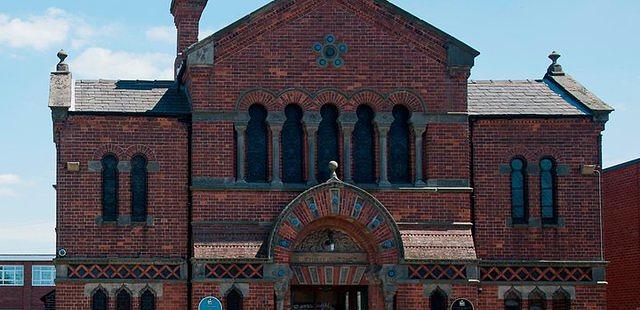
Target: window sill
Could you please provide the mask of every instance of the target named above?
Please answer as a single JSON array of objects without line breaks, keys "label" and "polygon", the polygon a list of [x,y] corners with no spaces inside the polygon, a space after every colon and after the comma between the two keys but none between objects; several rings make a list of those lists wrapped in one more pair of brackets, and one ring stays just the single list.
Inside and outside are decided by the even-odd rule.
[{"label": "window sill", "polygon": [[154,226],[154,219],[151,215],[146,217],[146,221],[142,222],[138,221],[132,221],[130,216],[119,216],[116,221],[105,221],[102,216],[98,216],[95,221],[98,226],[105,226],[128,227],[132,227],[141,226],[150,227]]},{"label": "window sill", "polygon": [[513,223],[512,218],[507,218],[506,222],[506,226],[510,228],[561,228],[565,227],[565,222],[563,218],[558,218],[557,223],[552,224],[550,223],[542,223],[541,219],[534,217],[530,217],[528,223]]}]

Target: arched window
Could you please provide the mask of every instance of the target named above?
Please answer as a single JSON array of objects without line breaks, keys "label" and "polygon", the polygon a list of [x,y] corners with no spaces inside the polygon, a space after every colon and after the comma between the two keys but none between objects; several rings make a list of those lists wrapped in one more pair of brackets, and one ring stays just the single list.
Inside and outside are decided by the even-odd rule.
[{"label": "arched window", "polygon": [[303,183],[304,165],[304,136],[303,127],[301,122],[303,114],[302,110],[299,106],[292,104],[285,107],[285,114],[286,118],[282,130],[282,146],[283,178],[284,183]]},{"label": "arched window", "polygon": [[243,306],[243,298],[242,293],[238,291],[238,289],[234,287],[227,295],[226,298],[227,303],[226,304],[226,310],[242,310]]},{"label": "arched window", "polygon": [[353,180],[357,183],[375,183],[375,146],[374,142],[375,136],[375,132],[373,124],[373,120],[375,115],[373,109],[366,105],[361,105],[356,109],[357,119],[353,134],[353,143],[354,147],[353,156],[355,169],[354,170]]},{"label": "arched window", "polygon": [[117,292],[116,297],[116,310],[131,310],[131,297],[130,293],[126,290],[125,289],[121,289]]},{"label": "arched window", "polygon": [[532,310],[545,310],[546,308],[546,299],[544,293],[537,289],[534,289],[529,295],[529,309]]},{"label": "arched window", "polygon": [[570,310],[571,308],[571,298],[569,294],[564,290],[563,289],[559,289],[554,293],[553,298],[553,310]]},{"label": "arched window", "polygon": [[318,128],[317,137],[317,178],[319,182],[324,182],[330,178],[330,174],[328,166],[329,162],[332,161],[340,162],[339,157],[339,129],[337,121],[339,114],[338,109],[333,105],[328,104],[323,106],[320,111],[322,118]]},{"label": "arched window", "polygon": [[445,292],[444,292],[439,288],[435,290],[434,290],[430,296],[430,309],[433,310],[447,310],[448,306],[448,298]]},{"label": "arched window", "polygon": [[142,294],[140,298],[140,310],[154,310],[156,309],[155,304],[155,297],[154,293],[147,289]]},{"label": "arched window", "polygon": [[394,118],[389,131],[389,142],[388,147],[389,159],[388,163],[389,171],[389,181],[392,183],[410,183],[410,141],[409,126],[408,122],[410,117],[410,113],[406,107],[398,105],[393,108],[392,113]]},{"label": "arched window", "polygon": [[512,289],[505,294],[504,304],[505,310],[521,310],[522,308],[522,300],[520,296],[517,292]]},{"label": "arched window", "polygon": [[145,222],[147,215],[148,192],[147,183],[147,159],[141,155],[137,155],[132,158],[131,165],[131,184],[132,206],[132,221],[137,222]]},{"label": "arched window", "polygon": [[262,105],[254,104],[249,109],[249,113],[250,119],[248,123],[247,130],[247,181],[252,182],[267,182],[268,158],[268,134],[266,121],[267,115],[267,111]]},{"label": "arched window", "polygon": [[510,164],[511,168],[511,210],[512,222],[515,224],[523,224],[528,222],[528,208],[527,189],[526,182],[527,184],[526,163],[523,158],[513,158]]},{"label": "arched window", "polygon": [[556,164],[552,158],[543,158],[540,162],[540,190],[541,212],[542,222],[545,224],[557,224],[556,192],[556,179],[557,181]]},{"label": "arched window", "polygon": [[102,157],[102,213],[104,221],[116,221],[118,218],[118,160],[115,155],[110,154]]},{"label": "arched window", "polygon": [[101,289],[98,289],[93,293],[92,298],[92,310],[107,310],[108,306],[108,299],[107,295],[105,291]]}]

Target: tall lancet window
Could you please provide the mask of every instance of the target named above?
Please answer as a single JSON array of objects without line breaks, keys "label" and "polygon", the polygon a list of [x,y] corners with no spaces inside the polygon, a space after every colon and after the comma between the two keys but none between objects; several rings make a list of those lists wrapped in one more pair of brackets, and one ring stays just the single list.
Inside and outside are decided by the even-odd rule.
[{"label": "tall lancet window", "polygon": [[339,157],[339,136],[340,132],[337,120],[339,115],[338,109],[333,105],[327,104],[322,107],[320,112],[322,118],[318,128],[317,137],[317,177],[318,181],[323,182],[330,178],[330,173],[328,167],[329,162],[332,161],[340,162]]},{"label": "tall lancet window", "polygon": [[389,147],[388,145],[389,160],[388,164],[389,170],[389,181],[392,183],[410,183],[410,134],[408,121],[410,117],[410,113],[406,107],[398,105],[393,108],[392,112],[394,120],[393,121],[389,133]]},{"label": "tall lancet window", "polygon": [[267,111],[262,105],[254,104],[249,109],[249,113],[250,119],[248,123],[247,130],[247,174],[246,178],[248,182],[267,182],[268,174],[268,133],[266,121],[267,115]]},{"label": "tall lancet window", "polygon": [[353,141],[354,151],[353,149],[354,171],[353,180],[357,183],[373,183],[376,181],[375,176],[375,146],[374,142],[375,136],[373,121],[375,115],[373,109],[366,105],[361,105],[356,109],[357,119],[353,134]]},{"label": "tall lancet window", "polygon": [[292,104],[285,107],[285,113],[286,119],[282,129],[282,138],[281,142],[282,146],[283,180],[286,183],[299,183],[303,182],[304,166],[304,134],[303,127],[301,122],[303,114],[302,110],[299,106]]}]

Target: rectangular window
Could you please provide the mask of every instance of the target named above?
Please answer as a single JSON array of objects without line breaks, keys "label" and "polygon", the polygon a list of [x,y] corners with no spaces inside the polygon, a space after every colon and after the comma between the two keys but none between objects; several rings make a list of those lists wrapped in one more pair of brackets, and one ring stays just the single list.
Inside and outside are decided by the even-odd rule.
[{"label": "rectangular window", "polygon": [[38,266],[34,265],[32,268],[32,286],[55,286],[55,277],[56,273],[55,266],[46,265],[42,265]]},{"label": "rectangular window", "polygon": [[24,286],[24,266],[20,265],[0,265],[0,286]]}]

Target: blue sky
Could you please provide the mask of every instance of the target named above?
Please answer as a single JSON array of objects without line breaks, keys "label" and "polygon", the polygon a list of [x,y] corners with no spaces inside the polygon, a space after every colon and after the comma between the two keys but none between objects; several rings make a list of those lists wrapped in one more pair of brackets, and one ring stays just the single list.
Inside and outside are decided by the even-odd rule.
[{"label": "blue sky", "polygon": [[[159,79],[171,77],[171,66],[175,51],[175,33],[168,0],[151,0],[123,1],[33,0],[5,1],[0,5],[0,144],[0,253],[54,253],[55,197],[52,185],[55,181],[55,155],[49,110],[47,106],[49,73],[57,62],[56,53],[62,47],[70,53],[69,61],[75,78],[84,79],[93,78]],[[610,104],[616,108],[604,134],[604,167],[640,157],[640,144],[633,133],[640,133],[640,103],[635,94],[640,88],[640,62],[637,55],[640,45],[637,32],[640,27],[640,0],[618,0],[392,0],[396,4],[474,47],[481,52],[471,77],[475,79],[516,79],[541,78],[549,63],[547,56],[554,49],[564,56],[559,60],[565,70]],[[211,0],[202,18],[201,29],[204,35],[212,33],[268,2],[264,0],[245,0],[239,1]]]}]

